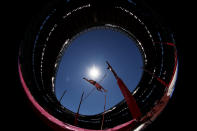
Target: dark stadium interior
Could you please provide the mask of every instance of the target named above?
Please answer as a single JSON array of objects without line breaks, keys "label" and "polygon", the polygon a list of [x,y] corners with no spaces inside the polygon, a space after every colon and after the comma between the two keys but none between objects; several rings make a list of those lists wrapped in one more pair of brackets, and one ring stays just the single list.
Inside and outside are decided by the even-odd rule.
[{"label": "dark stadium interior", "polygon": [[[144,14],[145,10],[134,10],[135,14],[144,22],[150,31],[154,40],[159,40],[153,42],[144,27],[134,16],[126,15],[123,10],[113,8],[116,15],[112,15],[112,12],[104,13],[111,5],[102,6],[102,10],[98,11],[101,13],[96,13],[97,7],[84,9],[81,13],[76,13],[77,17],[83,17],[83,21],[79,21],[81,25],[71,22],[73,18],[76,20],[75,16],[71,17],[67,22],[68,25],[61,24],[64,19],[60,20],[63,14],[59,13],[63,10],[68,12],[69,8],[66,9],[57,3],[58,9],[54,12],[54,7],[49,4],[48,10],[43,12],[43,15],[39,15],[36,23],[28,25],[28,26],[32,33],[25,33],[25,40],[23,40],[20,48],[27,48],[19,52],[20,57],[19,58],[22,71],[25,81],[28,81],[28,86],[35,99],[39,102],[39,104],[54,116],[63,121],[72,125],[74,121],[75,114],[61,106],[53,93],[54,89],[51,78],[54,77],[56,69],[55,70],[54,65],[57,61],[63,42],[66,38],[61,38],[61,34],[58,34],[58,43],[60,45],[52,48],[50,46],[50,40],[47,44],[46,57],[43,61],[43,68],[40,67],[40,57],[42,54],[42,47],[49,33],[57,21],[53,21],[53,19],[59,19],[58,24],[60,24],[62,28],[57,29],[56,32],[62,31],[63,28],[67,28],[67,30],[63,30],[64,34],[69,34],[67,38],[71,38],[77,33],[90,27],[99,26],[104,26],[106,22],[112,23],[118,27],[121,31],[123,29],[132,34],[136,39],[140,40],[145,50],[145,51],[141,53],[145,53],[147,57],[147,63],[145,67],[148,70],[153,72],[155,68],[155,75],[159,75],[161,67],[160,63],[161,58],[167,63],[172,63],[172,66],[164,65],[163,66],[167,72],[165,78],[167,83],[169,82],[173,73],[174,59],[175,50],[174,47],[169,48],[167,45],[163,44],[163,48],[160,44],[155,44],[158,42],[167,42],[174,43],[173,37],[171,35],[171,31],[166,29],[163,25],[164,24],[158,25],[159,16],[154,18],[150,18],[150,14]],[[146,72],[144,72],[142,79],[135,91],[134,95],[143,113],[146,114],[164,94],[166,87]],[[21,88],[16,92],[21,95],[17,99],[24,101],[21,107],[19,107],[15,110],[20,114],[15,114],[13,119],[16,124],[20,116],[23,113],[30,116],[21,116],[22,121],[24,125],[17,124],[16,128],[23,129],[28,129],[31,125],[32,130],[37,129],[52,130],[46,126],[44,124],[34,113],[29,105],[28,100],[24,100],[26,97]],[[106,113],[104,129],[110,128],[133,119],[124,100],[114,108]],[[22,14],[25,9],[30,14],[28,15],[22,15],[20,20],[25,19],[18,25],[21,25],[21,35],[25,29],[30,19],[30,15],[34,15],[39,13],[46,1],[42,3],[35,1],[25,5],[33,5],[35,6],[30,8],[19,5],[23,8],[17,13]],[[91,129],[99,129],[102,116],[102,114],[92,116],[84,116],[82,114],[79,118],[79,127]],[[33,43],[42,24],[46,19],[49,14],[51,15],[45,26],[52,27],[50,28],[45,28],[43,27],[41,35],[39,36],[38,43],[35,48],[34,59],[36,64],[32,66]],[[169,108],[174,111],[172,102],[169,102],[168,107],[161,116],[165,119],[165,115],[169,112]],[[126,1],[124,2],[116,2],[130,11],[130,6],[136,7],[132,4],[128,5]],[[167,15],[171,13],[162,11],[161,9],[156,8],[156,4],[152,4],[155,9],[166,17],[173,17]],[[156,129],[160,129],[154,124],[146,130]],[[128,21],[133,21],[129,22],[122,21],[121,17],[128,17]],[[77,6],[82,3],[69,4],[70,9],[73,6]],[[177,119],[173,118],[167,123],[173,127],[172,121]],[[164,129],[168,129],[164,123],[160,125]],[[133,24],[137,25],[136,28],[129,29]],[[165,55],[161,55],[161,48],[164,50]],[[51,36],[54,42],[57,38],[56,36]],[[160,116],[156,124],[160,121],[164,122]],[[177,112],[173,112],[175,116],[178,116]],[[158,31],[160,33],[161,41],[158,35]],[[178,80],[178,85],[180,85],[180,77]],[[174,103],[176,97],[171,99]],[[40,70],[43,70],[42,75],[40,74]],[[154,19],[155,21],[149,21],[150,19]],[[154,94],[159,94],[156,98]],[[16,84],[21,87],[20,83]],[[152,81],[149,85],[146,84]],[[95,16],[97,20],[95,23]],[[153,53],[158,55],[156,57]],[[180,46],[176,45],[179,49]],[[172,9],[174,7],[168,7]],[[143,34],[140,32],[146,32]],[[36,88],[30,88],[32,87],[38,87]],[[176,105],[181,106],[178,104],[174,104]],[[72,30],[74,28],[77,30]],[[150,44],[143,44],[148,43]]]},{"label": "dark stadium interior", "polygon": [[[85,0],[78,2],[72,2],[68,5],[64,3],[60,5],[57,4],[58,8],[52,8],[43,13],[44,14],[41,20],[31,25],[30,30],[34,30],[36,31],[26,33],[24,38],[26,38],[21,46],[19,57],[20,64],[25,81],[28,81],[28,86],[32,94],[42,107],[43,107],[50,113],[62,121],[73,125],[75,114],[60,105],[54,94],[54,82],[52,78],[55,76],[56,69],[54,65],[58,62],[57,58],[61,57],[61,51],[63,47],[64,41],[70,39],[79,32],[91,27],[102,26],[107,26],[106,22],[116,26],[120,30],[122,30],[131,35],[140,42],[139,46],[144,57],[145,64],[145,68],[158,76],[162,69],[166,71],[165,77],[165,81],[169,83],[173,74],[173,69],[176,64],[174,58],[175,58],[174,53],[176,49],[174,47],[170,47],[162,43],[174,43],[173,34],[161,24],[157,21],[158,19],[152,12],[144,10],[142,7],[137,7],[133,4],[127,4],[126,1],[118,1],[113,4],[100,5],[92,2],[90,8],[81,8],[76,11],[70,10],[81,5],[88,5]],[[141,81],[136,89],[134,96],[144,116],[153,107],[156,101],[160,100],[164,94],[165,88],[158,80],[144,71]],[[124,100],[122,102],[116,105],[115,108],[108,110],[105,116],[104,125],[104,129],[111,128],[133,119]],[[99,129],[101,124],[102,114],[94,116],[79,116],[79,127],[90,129]],[[42,59],[42,53],[44,47],[45,49],[45,57]],[[70,12],[74,12],[68,17],[63,17],[66,13],[69,14]],[[52,46],[54,42],[56,42],[56,46]],[[171,63],[170,66],[164,63]],[[47,37],[51,37],[48,42]],[[134,12],[134,15],[128,12]],[[162,59],[163,65],[160,64]],[[68,8],[64,8],[65,5]],[[101,9],[100,6],[104,6]],[[48,35],[52,33],[54,35]]]}]

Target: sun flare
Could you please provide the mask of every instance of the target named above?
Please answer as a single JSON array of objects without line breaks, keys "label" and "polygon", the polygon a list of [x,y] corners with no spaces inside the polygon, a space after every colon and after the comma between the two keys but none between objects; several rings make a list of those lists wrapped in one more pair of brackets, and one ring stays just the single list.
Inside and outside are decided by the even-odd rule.
[{"label": "sun flare", "polygon": [[95,66],[92,66],[94,67],[90,68],[89,72],[89,76],[93,79],[95,79],[99,77],[100,73],[99,69]]}]

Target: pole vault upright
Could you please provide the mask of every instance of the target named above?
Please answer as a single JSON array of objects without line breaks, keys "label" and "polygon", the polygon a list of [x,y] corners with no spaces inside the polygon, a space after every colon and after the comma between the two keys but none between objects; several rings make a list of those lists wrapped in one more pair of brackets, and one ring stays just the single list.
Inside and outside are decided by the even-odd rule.
[{"label": "pole vault upright", "polygon": [[111,65],[110,65],[108,61],[105,62],[108,64],[108,69],[112,72],[116,79],[119,87],[124,97],[129,109],[131,114],[134,119],[138,119],[140,118],[142,114],[137,104],[135,99],[126,86],[122,80],[121,80],[113,69]]},{"label": "pole vault upright", "polygon": [[80,107],[83,99],[84,91],[81,96],[80,102],[78,108],[77,113],[75,115],[75,125],[76,127],[78,123],[78,119]]}]

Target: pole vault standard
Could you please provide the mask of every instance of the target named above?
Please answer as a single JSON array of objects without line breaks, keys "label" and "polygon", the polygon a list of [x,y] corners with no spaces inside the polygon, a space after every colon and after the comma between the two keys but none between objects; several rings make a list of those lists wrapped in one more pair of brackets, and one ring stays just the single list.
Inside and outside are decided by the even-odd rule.
[{"label": "pole vault standard", "polygon": [[68,90],[65,90],[62,95],[59,101],[60,103],[62,99],[67,91]]},{"label": "pole vault standard", "polygon": [[106,94],[105,96],[105,100],[104,109],[102,121],[101,127],[101,131],[103,129],[104,119],[105,112],[106,104]]},{"label": "pole vault standard", "polygon": [[76,119],[78,119],[80,107],[83,99],[84,92],[83,91],[80,101],[77,112],[75,116],[75,126],[77,126],[78,122],[78,120]]},{"label": "pole vault standard", "polygon": [[126,86],[122,80],[121,80],[113,69],[111,65],[110,65],[108,61],[105,62],[108,64],[108,69],[112,72],[116,79],[119,87],[125,99],[129,109],[133,118],[138,120],[141,116],[142,114],[137,104],[135,99]]}]

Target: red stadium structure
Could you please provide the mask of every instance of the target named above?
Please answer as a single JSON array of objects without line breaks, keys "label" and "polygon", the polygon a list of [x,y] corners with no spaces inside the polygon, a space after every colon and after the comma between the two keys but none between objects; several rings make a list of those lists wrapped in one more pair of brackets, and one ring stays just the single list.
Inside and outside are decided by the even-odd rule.
[{"label": "red stadium structure", "polygon": [[131,114],[132,114],[133,118],[135,119],[139,119],[141,117],[142,113],[141,113],[139,108],[134,97],[132,95],[124,83],[118,76],[114,70],[109,63],[110,62],[107,62],[108,66],[108,69],[112,72],[116,79],[119,87],[125,99]]}]

